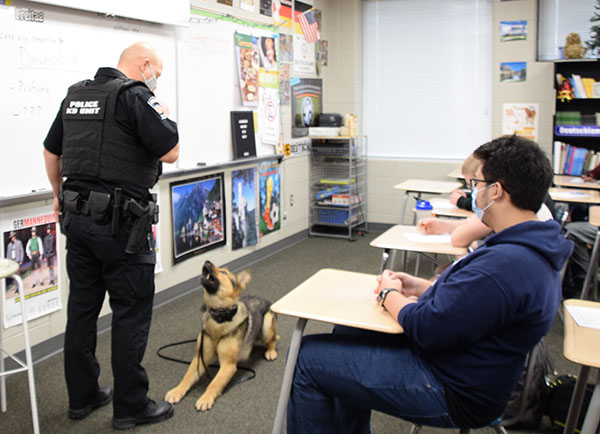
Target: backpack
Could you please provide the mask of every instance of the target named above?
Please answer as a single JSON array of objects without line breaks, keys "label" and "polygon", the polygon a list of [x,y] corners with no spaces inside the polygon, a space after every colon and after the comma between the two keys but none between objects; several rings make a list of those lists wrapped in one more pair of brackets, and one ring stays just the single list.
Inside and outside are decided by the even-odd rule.
[{"label": "backpack", "polygon": [[549,367],[550,362],[547,348],[542,340],[528,353],[522,373],[512,393],[504,412],[502,426],[511,429],[538,429],[544,412],[544,398],[547,392],[549,385],[548,373],[550,372]]},{"label": "backpack", "polygon": [[[574,390],[576,382],[576,377],[569,375],[560,375],[555,381],[551,382],[545,398],[544,407],[544,414],[550,418],[551,424],[551,432],[556,433],[561,433],[565,426],[571,400]],[[584,397],[580,414],[576,427],[577,431],[581,429],[594,388],[593,384],[588,383],[584,393]]]}]

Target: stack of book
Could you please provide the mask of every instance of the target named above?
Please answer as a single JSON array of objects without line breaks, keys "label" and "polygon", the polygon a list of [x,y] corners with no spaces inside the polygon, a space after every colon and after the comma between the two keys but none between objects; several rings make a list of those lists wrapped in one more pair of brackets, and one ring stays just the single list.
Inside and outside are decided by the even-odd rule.
[{"label": "stack of book", "polygon": [[600,153],[581,147],[577,147],[558,141],[554,141],[553,164],[554,173],[567,175],[578,176],[597,167],[600,163]]},{"label": "stack of book", "polygon": [[596,82],[593,78],[586,77],[582,77],[577,74],[572,74],[570,78],[565,78],[562,74],[558,73],[556,76],[557,83],[559,88],[563,84],[565,80],[569,80],[572,87],[575,98],[600,98],[600,82]]}]

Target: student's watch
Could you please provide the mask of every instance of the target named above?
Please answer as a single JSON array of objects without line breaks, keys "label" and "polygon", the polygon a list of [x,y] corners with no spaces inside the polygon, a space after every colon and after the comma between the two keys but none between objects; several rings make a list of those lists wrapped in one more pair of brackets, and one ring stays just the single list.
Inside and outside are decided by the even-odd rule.
[{"label": "student's watch", "polygon": [[396,289],[390,288],[386,288],[381,291],[380,292],[378,296],[377,301],[379,304],[383,305],[387,296],[389,292],[401,292]]}]

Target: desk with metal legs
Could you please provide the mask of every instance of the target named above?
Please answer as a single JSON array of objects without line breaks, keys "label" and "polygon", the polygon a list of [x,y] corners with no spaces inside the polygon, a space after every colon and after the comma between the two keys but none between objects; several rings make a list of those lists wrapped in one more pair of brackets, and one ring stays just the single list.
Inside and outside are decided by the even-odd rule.
[{"label": "desk with metal legs", "polygon": [[[457,189],[462,187],[462,183],[458,182],[417,179],[409,179],[394,186],[393,188],[399,190],[405,190],[403,209],[400,224],[404,224],[404,219],[410,193],[416,193],[416,197],[420,199],[422,193],[437,194],[448,194]],[[416,214],[413,220],[413,224],[416,223]]]},{"label": "desk with metal legs", "polygon": [[[565,309],[564,316],[564,354],[566,358],[581,365],[570,405],[568,415],[563,434],[573,434],[581,409],[588,377],[591,367],[600,368],[600,329],[582,327],[577,324],[567,309]],[[582,429],[580,434],[593,434],[597,432],[600,419],[600,373],[586,414]],[[600,316],[600,303],[582,300],[569,299],[564,302],[564,306],[574,306],[597,309]]]},{"label": "desk with metal legs", "polygon": [[[385,269],[393,266],[395,252],[398,250],[403,251],[412,251],[427,256],[426,253],[441,254],[445,254],[453,256],[460,256],[464,255],[468,252],[467,248],[452,246],[449,241],[439,241],[439,236],[432,235],[428,236],[420,234],[416,226],[395,225],[371,241],[370,246],[378,248],[384,249],[382,256],[381,271]],[[415,269],[415,275],[418,275],[419,257],[417,255],[417,263]],[[425,241],[428,239],[436,242]],[[422,241],[417,239],[422,237]]]},{"label": "desk with metal legs", "polygon": [[322,269],[316,273],[276,302],[271,307],[272,311],[278,314],[296,317],[297,321],[292,336],[286,364],[272,434],[281,434],[302,336],[307,320],[313,320],[388,333],[402,333],[403,329],[398,323],[384,308],[377,304],[373,290],[377,284],[375,275],[332,269]]}]

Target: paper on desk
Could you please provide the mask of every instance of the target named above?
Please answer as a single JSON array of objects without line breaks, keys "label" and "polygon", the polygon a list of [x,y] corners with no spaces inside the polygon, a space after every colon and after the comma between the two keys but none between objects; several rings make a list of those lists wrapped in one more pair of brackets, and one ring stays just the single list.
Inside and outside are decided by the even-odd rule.
[{"label": "paper on desk", "polygon": [[403,235],[411,241],[421,243],[446,243],[450,244],[451,240],[451,234],[435,235],[428,235],[416,233],[409,233]]},{"label": "paper on desk", "polygon": [[434,206],[434,210],[436,209],[440,209],[449,210],[457,208],[457,207],[450,202],[448,201],[431,201],[433,208]]},{"label": "paper on desk", "polygon": [[553,198],[566,198],[585,197],[589,195],[587,194],[589,193],[573,191],[575,192],[569,192],[563,191],[565,192],[552,192],[551,194]]},{"label": "paper on desk", "polygon": [[600,330],[600,308],[581,307],[583,306],[564,305],[577,324],[581,327],[592,328]]}]

